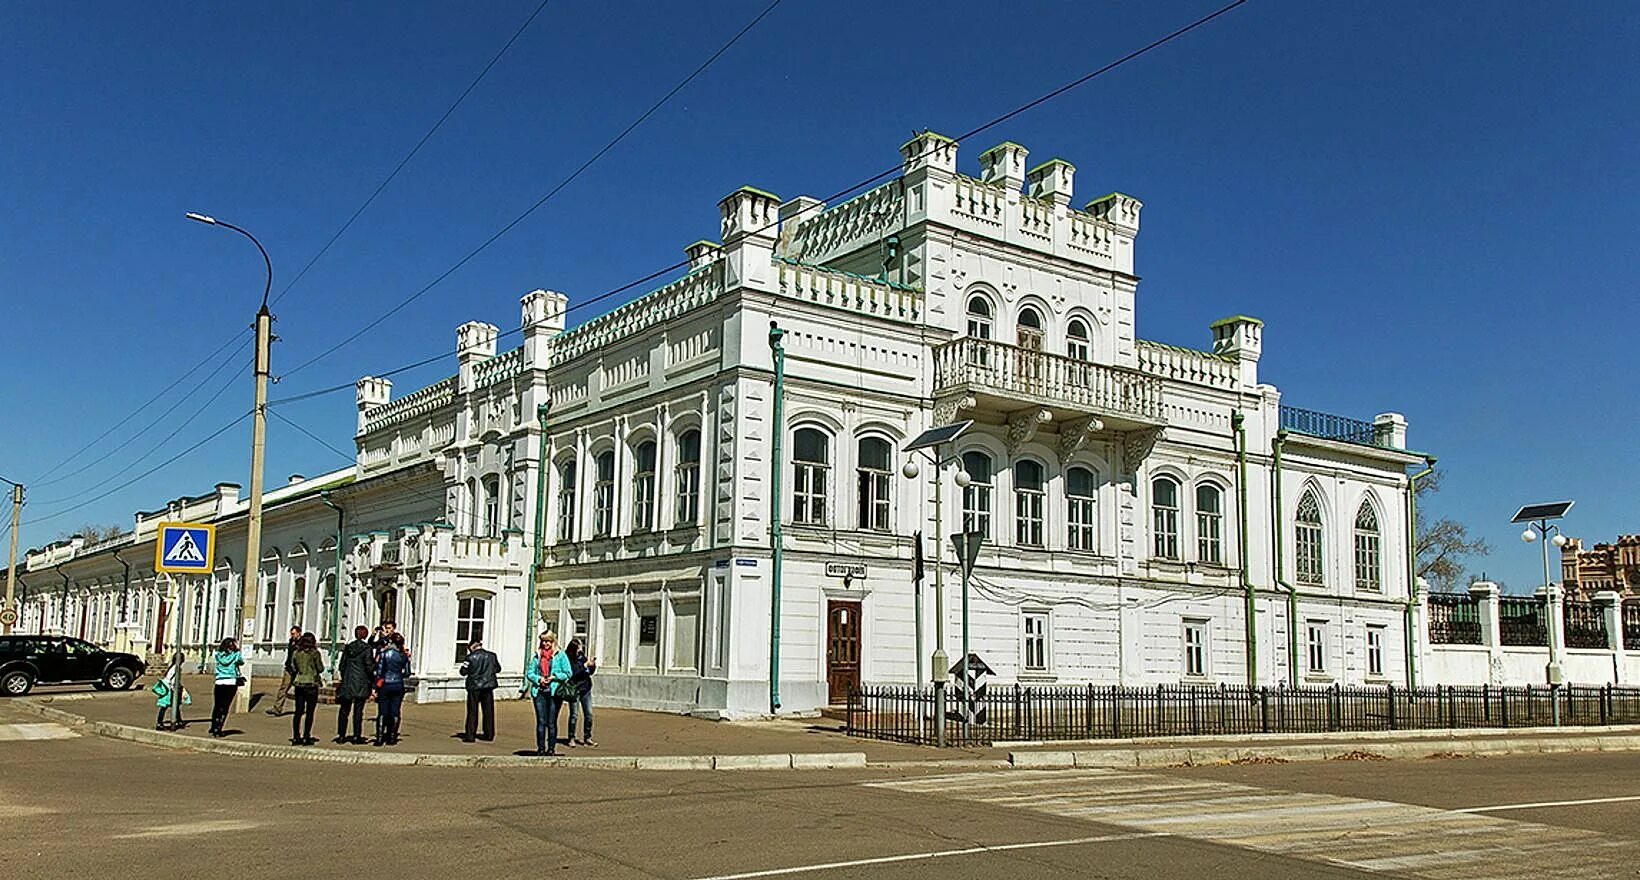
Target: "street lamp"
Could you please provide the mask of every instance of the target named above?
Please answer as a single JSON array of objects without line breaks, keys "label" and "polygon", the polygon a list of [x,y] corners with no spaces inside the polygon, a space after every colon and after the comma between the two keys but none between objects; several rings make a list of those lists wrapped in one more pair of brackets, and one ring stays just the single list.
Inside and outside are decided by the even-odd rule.
[{"label": "street lamp", "polygon": [[[196,212],[188,212],[187,219],[232,230],[251,240],[264,259],[266,278],[263,298],[256,316],[255,396],[247,540],[241,595],[241,649],[246,656],[252,656],[256,635],[256,585],[259,581],[263,497],[263,474],[265,453],[266,393],[270,370],[271,320],[268,304],[272,278],[271,261],[266,250],[255,236],[239,226]],[[251,704],[252,682],[252,663],[244,667],[245,684],[237,701],[240,711],[248,711]],[[178,666],[182,662],[179,649]]]},{"label": "street lamp", "polygon": [[1542,558],[1547,624],[1547,635],[1549,658],[1546,668],[1546,679],[1550,689],[1551,715],[1552,724],[1558,726],[1560,722],[1559,704],[1555,694],[1562,680],[1557,633],[1559,621],[1556,616],[1561,613],[1560,588],[1550,581],[1549,546],[1563,547],[1568,541],[1550,520],[1560,519],[1570,510],[1574,501],[1524,505],[1512,519],[1512,523],[1526,523],[1527,527],[1521,534],[1522,541],[1529,544],[1542,539]]},{"label": "street lamp", "polygon": [[[942,484],[945,465],[957,460],[950,452],[951,444],[973,424],[971,419],[961,422],[929,428],[904,447],[907,453],[919,453],[934,467],[934,510],[935,524],[934,557],[936,605],[935,648],[931,660],[932,665],[931,676],[934,689],[936,738],[938,745],[943,747],[945,740],[944,709],[948,659],[945,649],[943,567],[941,563],[943,524]],[[915,603],[916,619],[916,653],[920,662],[922,654],[922,601],[919,594]],[[907,461],[901,472],[909,479],[916,479],[921,472],[916,458]],[[959,489],[969,486],[971,479],[958,463],[954,480]]]}]

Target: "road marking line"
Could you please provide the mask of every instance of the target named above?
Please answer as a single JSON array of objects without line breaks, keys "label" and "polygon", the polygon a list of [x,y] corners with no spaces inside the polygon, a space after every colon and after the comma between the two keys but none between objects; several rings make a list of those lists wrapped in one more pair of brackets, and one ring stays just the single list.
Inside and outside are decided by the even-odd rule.
[{"label": "road marking line", "polygon": [[258,823],[244,820],[226,819],[224,820],[205,820],[148,827],[140,831],[117,835],[114,839],[134,839],[197,836],[223,832],[249,830],[258,827]]},{"label": "road marking line", "polygon": [[1572,800],[1511,804],[1453,809],[1451,812],[1462,813],[1480,813],[1553,807],[1588,805],[1640,801],[1640,795]]},{"label": "road marking line", "polygon": [[79,735],[61,724],[47,723],[16,723],[0,725],[0,741],[34,741],[73,738]]},{"label": "road marking line", "polygon": [[954,850],[936,851],[799,866],[696,878],[696,880],[738,880],[826,871],[847,868],[927,860],[959,856],[1121,841],[1164,836],[1169,836],[1164,832],[1136,832],[1047,841],[979,846]]}]

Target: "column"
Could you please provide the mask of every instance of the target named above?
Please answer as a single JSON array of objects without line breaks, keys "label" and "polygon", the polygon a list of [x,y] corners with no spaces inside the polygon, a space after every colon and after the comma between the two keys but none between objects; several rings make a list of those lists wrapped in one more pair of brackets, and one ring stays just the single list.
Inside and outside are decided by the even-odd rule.
[{"label": "column", "polygon": [[1625,684],[1625,649],[1623,628],[1621,595],[1617,592],[1608,590],[1593,593],[1592,600],[1602,613],[1607,636],[1607,645],[1613,656],[1613,684]]},{"label": "column", "polygon": [[1506,684],[1502,653],[1500,626],[1500,590],[1496,583],[1488,581],[1475,581],[1469,588],[1470,595],[1476,599],[1479,613],[1482,643],[1488,650],[1489,659],[1487,681],[1494,685]]}]

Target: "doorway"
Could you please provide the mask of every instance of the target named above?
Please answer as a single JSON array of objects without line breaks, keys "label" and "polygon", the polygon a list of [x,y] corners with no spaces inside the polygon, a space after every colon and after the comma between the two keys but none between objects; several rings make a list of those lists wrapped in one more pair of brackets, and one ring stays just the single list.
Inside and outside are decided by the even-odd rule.
[{"label": "doorway", "polygon": [[828,702],[834,706],[846,703],[850,691],[860,686],[861,627],[861,603],[857,601],[829,601],[827,617],[827,664]]}]

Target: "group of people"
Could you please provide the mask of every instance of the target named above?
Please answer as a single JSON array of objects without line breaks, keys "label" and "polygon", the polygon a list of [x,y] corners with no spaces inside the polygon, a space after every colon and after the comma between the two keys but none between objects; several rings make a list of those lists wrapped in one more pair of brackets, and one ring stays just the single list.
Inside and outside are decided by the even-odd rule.
[{"label": "group of people", "polygon": [[[338,709],[335,744],[366,744],[362,734],[365,703],[375,700],[378,709],[374,746],[398,744],[404,695],[411,669],[410,652],[392,621],[386,621],[373,633],[363,625],[355,628],[353,640],[342,649],[335,673],[335,699]],[[560,742],[568,746],[580,745],[593,748],[591,694],[596,661],[587,657],[582,643],[574,638],[560,650],[556,633],[549,631],[541,634],[537,649],[528,662],[520,695],[532,699],[536,717],[536,755],[555,756]],[[327,669],[314,634],[291,628],[283,677],[268,715],[282,715],[286,699],[294,695],[291,745],[310,746],[316,743],[312,731],[319,693]],[[474,639],[460,668],[467,690],[467,708],[463,742],[495,740],[494,699],[502,667],[496,655]],[[214,687],[210,736],[222,737],[231,705],[245,680],[242,674],[245,661],[234,638],[224,638],[213,655]],[[155,729],[160,729],[180,691],[180,664],[174,681],[170,674],[154,687],[159,711]],[[559,740],[557,719],[565,703],[569,706],[568,739]]]}]

